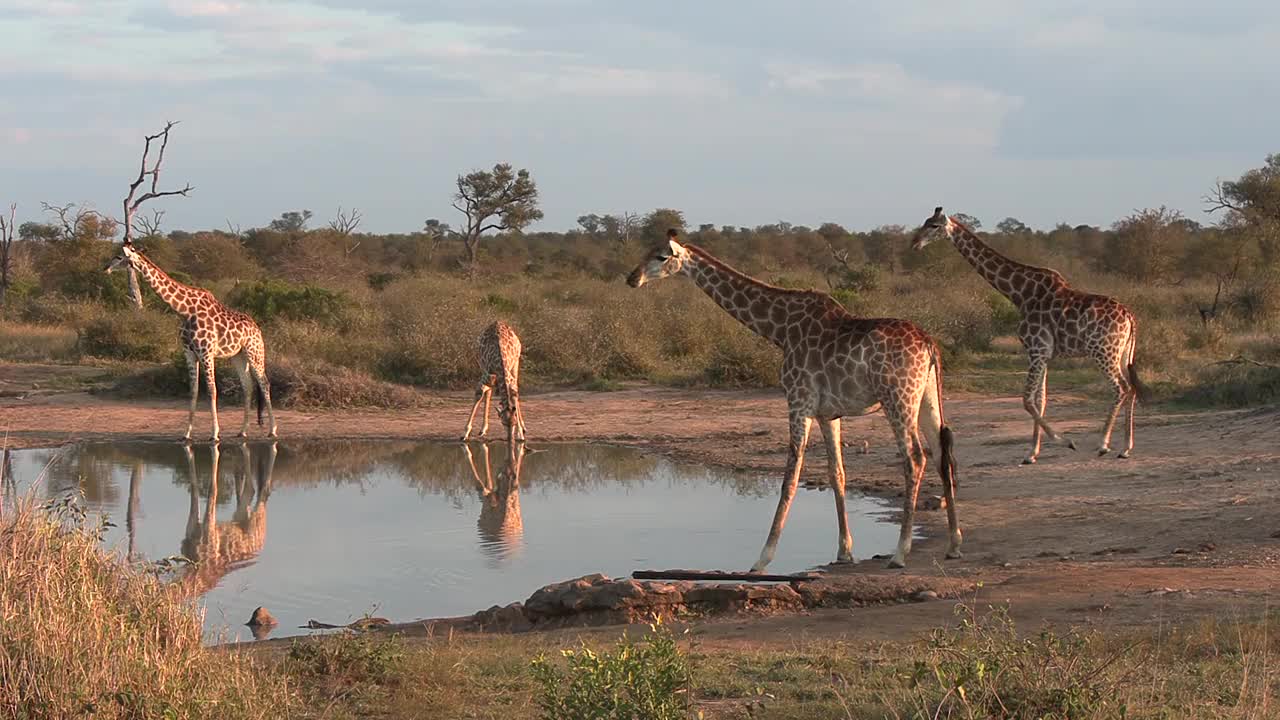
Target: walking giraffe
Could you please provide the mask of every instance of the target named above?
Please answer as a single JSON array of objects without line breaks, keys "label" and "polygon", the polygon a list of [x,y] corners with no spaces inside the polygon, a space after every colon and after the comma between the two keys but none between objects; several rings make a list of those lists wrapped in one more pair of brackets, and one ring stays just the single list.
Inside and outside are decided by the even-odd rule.
[{"label": "walking giraffe", "polygon": [[484,404],[483,423],[479,435],[483,439],[488,432],[490,407],[494,390],[498,390],[499,416],[507,430],[508,441],[525,441],[525,429],[519,397],[518,381],[522,344],[515,331],[505,322],[496,321],[483,331],[479,338],[481,377],[475,392],[475,401],[462,440],[467,441],[471,434],[476,413],[483,400]]},{"label": "walking giraffe", "polygon": [[264,406],[270,421],[269,437],[277,436],[277,426],[271,402],[270,389],[265,367],[265,348],[261,330],[250,316],[225,306],[207,290],[185,285],[174,280],[133,246],[131,242],[124,242],[120,252],[106,267],[108,273],[123,265],[133,268],[154,289],[158,296],[184,318],[181,328],[181,340],[188,367],[191,393],[189,419],[184,439],[190,440],[197,406],[200,369],[204,370],[212,417],[212,441],[218,441],[220,434],[217,406],[215,359],[229,358],[238,374],[244,395],[244,416],[240,436],[247,436],[250,421],[251,387],[257,398],[258,424],[262,424]]},{"label": "walking giraffe", "polygon": [[1048,362],[1055,356],[1091,356],[1114,387],[1116,398],[1106,421],[1098,455],[1109,453],[1112,432],[1121,407],[1126,406],[1126,447],[1117,457],[1130,458],[1134,445],[1134,411],[1137,399],[1145,390],[1138,377],[1134,361],[1137,328],[1135,316],[1127,307],[1110,297],[1084,293],[1071,288],[1061,274],[1051,269],[1025,265],[1006,258],[981,241],[973,231],[944,214],[940,205],[913,236],[913,248],[921,249],[940,236],[946,236],[977,272],[1016,306],[1022,317],[1017,332],[1030,360],[1023,396],[1024,407],[1033,419],[1032,445],[1022,464],[1036,463],[1041,448],[1041,432],[1075,450],[1075,443],[1053,430],[1045,420]]},{"label": "walking giraffe", "polygon": [[899,542],[888,567],[903,568],[911,547],[915,506],[926,463],[919,425],[923,422],[927,441],[937,453],[949,528],[948,558],[960,558],[961,532],[957,519],[952,431],[943,420],[941,365],[938,346],[924,331],[906,320],[855,318],[826,293],[775,288],[733,269],[699,247],[678,243],[678,232],[669,229],[666,240],[653,249],[627,279],[631,287],[683,273],[735,319],[783,350],[782,384],[788,403],[790,438],[788,458],[779,502],[765,546],[751,571],[762,572],[772,560],[798,484],[812,423],[816,419],[824,437],[839,529],[837,562],[852,562],[852,542],[845,507],[845,480],[841,444],[840,418],[884,410],[904,460],[906,488]]}]

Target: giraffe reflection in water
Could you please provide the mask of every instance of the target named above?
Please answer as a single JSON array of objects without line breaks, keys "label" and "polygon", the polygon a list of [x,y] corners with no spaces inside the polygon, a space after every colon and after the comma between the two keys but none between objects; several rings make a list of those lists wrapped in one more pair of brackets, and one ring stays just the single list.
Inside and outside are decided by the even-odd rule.
[{"label": "giraffe reflection in water", "polygon": [[271,493],[272,476],[277,454],[277,443],[273,441],[259,453],[255,466],[248,444],[239,445],[241,460],[236,474],[234,488],[236,503],[231,522],[217,522],[218,478],[221,452],[217,443],[210,446],[211,459],[208,496],[202,514],[199,503],[199,481],[193,449],[188,445],[183,448],[191,480],[189,488],[190,503],[185,533],[181,543],[181,554],[192,563],[177,581],[184,592],[191,595],[201,595],[216,587],[229,572],[252,564],[264,546],[267,522],[267,501]]},{"label": "giraffe reflection in water", "polygon": [[481,445],[484,472],[482,476],[477,467],[471,448],[465,442],[462,447],[480,493],[481,507],[477,524],[481,549],[486,554],[490,567],[503,566],[520,554],[523,548],[523,530],[519,494],[520,473],[526,449],[522,442],[507,443],[508,452],[507,463],[499,472],[496,483],[492,471],[489,446],[486,442]]}]

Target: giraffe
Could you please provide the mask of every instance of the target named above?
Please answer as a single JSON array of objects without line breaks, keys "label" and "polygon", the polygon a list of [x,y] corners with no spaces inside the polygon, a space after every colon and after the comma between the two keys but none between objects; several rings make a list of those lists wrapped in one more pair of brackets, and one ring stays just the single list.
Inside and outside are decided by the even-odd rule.
[{"label": "giraffe", "polygon": [[479,490],[482,504],[477,524],[482,547],[490,556],[495,565],[501,564],[519,554],[522,549],[523,527],[519,495],[520,474],[526,447],[521,443],[510,443],[507,466],[499,472],[496,484],[492,475],[489,444],[481,444],[484,473],[483,479],[478,470],[470,448],[466,443],[462,446],[475,481]]},{"label": "giraffe", "polygon": [[923,424],[927,441],[937,453],[949,528],[948,558],[959,558],[962,536],[956,515],[953,435],[943,418],[941,366],[938,345],[924,331],[906,320],[856,318],[826,293],[776,288],[735,270],[697,246],[679,243],[676,230],[668,230],[667,239],[652,249],[626,280],[632,288],[680,273],[688,277],[728,313],[756,333],[781,348],[783,357],[781,381],[788,404],[790,440],[786,471],[779,501],[765,546],[751,571],[762,572],[772,560],[799,480],[812,423],[816,420],[825,440],[828,462],[828,479],[834,495],[838,527],[837,562],[852,562],[852,544],[845,507],[845,480],[841,444],[841,418],[884,410],[903,458],[906,487],[899,541],[888,567],[903,568],[911,547],[915,506],[926,463],[919,425]]},{"label": "giraffe", "polygon": [[464,442],[470,438],[476,413],[483,400],[484,404],[483,424],[479,436],[483,439],[488,431],[490,405],[494,391],[498,390],[499,416],[507,430],[508,441],[525,442],[525,429],[519,397],[518,379],[522,345],[515,331],[504,321],[495,321],[483,331],[479,338],[481,378],[476,387],[474,404],[462,438]]},{"label": "giraffe", "polygon": [[189,372],[190,392],[190,410],[184,440],[191,439],[198,396],[200,370],[203,365],[212,416],[212,441],[218,442],[220,434],[218,418],[215,360],[229,357],[238,374],[244,395],[244,416],[239,437],[247,437],[250,420],[251,387],[257,396],[258,422],[261,426],[264,405],[270,421],[269,437],[276,437],[277,431],[265,365],[265,348],[261,330],[251,317],[222,304],[207,290],[185,285],[174,280],[129,242],[124,242],[120,253],[105,267],[108,273],[123,265],[136,270],[166,303],[184,318],[181,330],[181,340]]},{"label": "giraffe", "polygon": [[276,442],[272,440],[255,469],[251,462],[251,454],[247,444],[240,444],[241,463],[235,484],[236,506],[230,522],[217,522],[217,506],[220,453],[219,443],[211,445],[211,463],[210,488],[203,515],[199,507],[199,484],[193,451],[189,444],[184,447],[191,484],[189,488],[190,504],[186,528],[181,545],[182,556],[194,563],[180,581],[182,590],[191,595],[201,595],[216,587],[225,574],[254,562],[264,546],[267,521],[267,504],[271,489],[271,480],[278,449]]},{"label": "giraffe", "polygon": [[1098,451],[1100,457],[1110,452],[1111,435],[1121,407],[1126,407],[1126,445],[1118,458],[1130,458],[1134,445],[1134,410],[1138,398],[1146,393],[1134,363],[1137,325],[1135,316],[1127,307],[1110,297],[1084,293],[1071,288],[1062,275],[1051,269],[1025,265],[1006,258],[981,241],[973,231],[945,214],[940,205],[915,234],[912,248],[921,249],[940,236],[946,236],[977,272],[1016,306],[1022,317],[1017,332],[1030,360],[1023,396],[1023,406],[1033,419],[1032,445],[1022,464],[1035,464],[1040,453],[1042,433],[1074,450],[1076,443],[1053,430],[1044,418],[1047,401],[1047,375],[1049,362],[1053,357],[1087,356],[1093,359],[1110,381],[1116,396],[1108,415]]}]

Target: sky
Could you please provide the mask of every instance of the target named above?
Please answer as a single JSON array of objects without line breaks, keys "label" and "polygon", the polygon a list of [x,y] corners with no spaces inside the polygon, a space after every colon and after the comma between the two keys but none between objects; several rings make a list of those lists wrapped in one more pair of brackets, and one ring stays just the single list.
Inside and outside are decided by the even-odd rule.
[{"label": "sky", "polygon": [[1166,205],[1206,222],[1201,199],[1217,179],[1232,179],[1280,149],[1274,130],[1280,115],[1280,4],[1270,0],[949,0],[372,0],[240,1],[0,0],[0,204],[19,202],[19,220],[40,218],[39,203],[85,203],[115,215],[137,168],[143,136],[176,119],[161,186],[194,185],[190,197],[159,200],[167,229],[264,225],[285,210],[311,209],[320,223],[343,208],[358,207],[370,232],[413,232],[430,216],[457,224],[450,202],[457,174],[505,161],[530,170],[539,187],[545,218],[534,229],[567,230],[580,214],[679,208],[691,224],[840,223],[853,229],[918,224],[939,204],[992,225],[1010,215],[1038,228],[1060,223],[1106,225],[1138,208]]}]

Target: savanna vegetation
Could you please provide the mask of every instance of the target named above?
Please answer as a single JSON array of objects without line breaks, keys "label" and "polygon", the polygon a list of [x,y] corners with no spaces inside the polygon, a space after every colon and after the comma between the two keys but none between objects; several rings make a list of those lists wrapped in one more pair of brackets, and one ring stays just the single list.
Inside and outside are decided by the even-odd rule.
[{"label": "savanna vegetation", "polygon": [[[813,228],[782,222],[752,228],[706,224],[688,228],[680,210],[583,215],[569,232],[531,231],[527,226],[540,217],[536,184],[528,172],[501,165],[458,177],[459,228],[433,218],[416,231],[397,234],[361,233],[359,211],[346,210],[315,228],[311,211],[290,211],[258,228],[163,232],[159,214],[133,222],[134,241],[177,279],[211,289],[222,300],[253,315],[265,328],[278,400],[315,405],[404,405],[415,401],[405,387],[454,388],[473,383],[475,337],[495,317],[510,320],[524,337],[526,385],[605,388],[622,381],[727,387],[772,385],[778,376],[779,354],[720,311],[689,283],[669,282],[634,292],[620,281],[645,249],[670,227],[748,273],[780,286],[824,288],[857,315],[907,317],[935,333],[946,349],[952,384],[1010,394],[1020,392],[1024,362],[1010,338],[1018,315],[946,242],[912,251],[908,225],[854,231],[830,222]],[[1106,228],[1064,224],[1036,231],[1010,216],[989,227],[969,218],[988,243],[1019,261],[1058,268],[1078,288],[1116,296],[1134,309],[1140,321],[1139,365],[1159,398],[1198,404],[1244,404],[1275,397],[1280,385],[1276,332],[1280,324],[1280,155],[1272,155],[1263,166],[1215,188],[1206,203],[1208,225],[1165,208],[1138,211]],[[186,382],[174,316],[149,289],[134,308],[127,278],[102,272],[120,232],[117,223],[87,208],[49,205],[27,220],[4,217],[1,352],[6,360],[102,363],[125,377],[124,389],[182,394]],[[1054,384],[1078,381],[1084,390],[1107,391],[1101,377],[1085,366],[1057,363]]]}]

